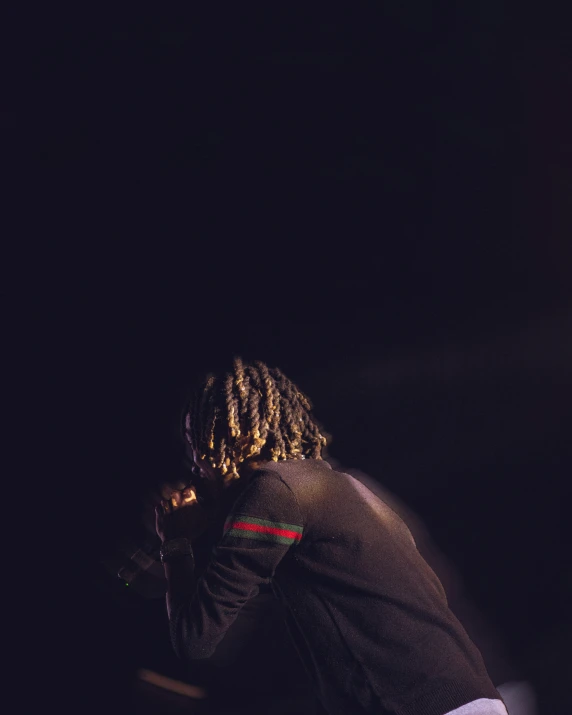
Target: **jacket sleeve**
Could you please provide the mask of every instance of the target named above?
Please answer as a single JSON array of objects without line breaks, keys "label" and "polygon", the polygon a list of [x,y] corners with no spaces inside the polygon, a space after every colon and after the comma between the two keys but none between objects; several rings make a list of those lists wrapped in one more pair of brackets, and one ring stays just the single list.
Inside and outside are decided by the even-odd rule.
[{"label": "jacket sleeve", "polygon": [[198,579],[193,594],[179,598],[174,593],[174,605],[171,610],[170,623],[171,638],[175,652],[183,659],[202,659],[210,657],[246,602],[257,595],[261,584],[269,582],[282,559],[295,549],[303,537],[303,520],[294,494],[277,473],[262,470],[254,474],[251,481],[236,501],[225,523],[223,534],[203,575]]}]

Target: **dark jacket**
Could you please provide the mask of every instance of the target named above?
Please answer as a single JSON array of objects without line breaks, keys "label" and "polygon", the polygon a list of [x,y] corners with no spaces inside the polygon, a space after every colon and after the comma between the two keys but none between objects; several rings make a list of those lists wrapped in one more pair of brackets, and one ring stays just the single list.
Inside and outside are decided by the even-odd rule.
[{"label": "dark jacket", "polygon": [[481,655],[449,608],[441,583],[419,553],[409,530],[396,513],[353,477],[334,470],[323,460],[291,460],[263,465],[241,489],[226,521],[224,532],[203,575],[198,579],[193,597],[182,599],[172,613],[171,632],[176,653],[187,659],[210,658],[244,604],[269,583],[284,607],[290,634],[326,709],[332,714],[392,712],[401,715],[441,715],[477,698],[500,698],[487,673]]}]

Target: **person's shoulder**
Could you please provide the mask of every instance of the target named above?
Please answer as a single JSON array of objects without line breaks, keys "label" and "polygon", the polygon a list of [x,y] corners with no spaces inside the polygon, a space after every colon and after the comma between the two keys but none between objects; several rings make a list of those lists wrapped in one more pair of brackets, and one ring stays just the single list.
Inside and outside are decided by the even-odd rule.
[{"label": "person's shoulder", "polygon": [[286,482],[295,481],[299,478],[307,478],[310,473],[314,474],[323,473],[332,473],[332,467],[322,459],[306,458],[304,459],[291,459],[276,461],[270,461],[261,465],[257,471],[258,475],[271,475],[278,477]]},{"label": "person's shoulder", "polygon": [[259,466],[249,477],[230,511],[233,513],[246,514],[267,520],[283,523],[296,524],[300,523],[297,493],[296,488],[292,486],[292,476],[285,474],[281,467],[276,467],[277,463],[272,462]]},{"label": "person's shoulder", "polygon": [[336,475],[328,464],[324,460],[308,458],[304,459],[294,459],[271,462],[261,466],[257,477],[262,483],[267,484],[273,480],[280,482],[283,488],[292,494],[300,504],[309,504],[318,496],[325,496],[329,490],[333,489]]},{"label": "person's shoulder", "polygon": [[290,483],[292,480],[292,475],[291,470],[283,470],[279,462],[270,461],[261,464],[250,474],[249,474],[242,490],[243,494],[252,496],[264,493],[279,493],[283,491],[290,491]]}]

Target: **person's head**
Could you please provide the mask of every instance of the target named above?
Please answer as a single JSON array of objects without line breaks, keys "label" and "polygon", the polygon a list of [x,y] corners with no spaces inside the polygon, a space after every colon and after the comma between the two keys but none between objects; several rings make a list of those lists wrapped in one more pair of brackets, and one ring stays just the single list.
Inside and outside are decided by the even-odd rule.
[{"label": "person's head", "polygon": [[232,371],[225,374],[208,375],[198,389],[185,410],[183,424],[183,436],[189,456],[205,477],[227,483],[240,477],[241,471],[260,462],[310,458],[319,459],[328,440],[312,413],[312,406],[308,398],[278,368],[271,368],[258,361],[251,364],[243,363],[239,357],[234,357]]}]

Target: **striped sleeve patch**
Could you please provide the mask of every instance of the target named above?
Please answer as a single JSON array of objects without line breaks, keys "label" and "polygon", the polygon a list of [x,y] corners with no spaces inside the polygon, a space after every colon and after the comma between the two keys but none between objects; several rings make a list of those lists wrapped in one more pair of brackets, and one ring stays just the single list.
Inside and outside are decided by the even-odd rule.
[{"label": "striped sleeve patch", "polygon": [[301,540],[304,527],[281,522],[277,522],[241,515],[233,515],[227,519],[224,528],[224,536],[232,536],[288,545],[296,544]]}]

